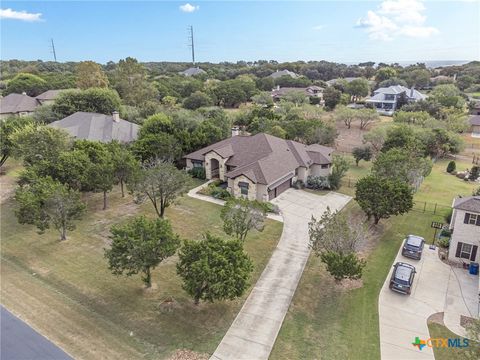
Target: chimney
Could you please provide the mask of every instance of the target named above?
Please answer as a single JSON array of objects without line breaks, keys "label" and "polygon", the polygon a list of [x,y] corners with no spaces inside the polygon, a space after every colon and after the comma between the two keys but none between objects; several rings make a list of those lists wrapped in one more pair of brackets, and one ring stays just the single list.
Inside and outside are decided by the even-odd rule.
[{"label": "chimney", "polygon": [[114,111],[112,114],[113,121],[115,122],[119,122],[120,118],[119,116],[119,112],[118,111]]},{"label": "chimney", "polygon": [[233,126],[235,127],[232,127],[231,131],[231,135],[232,137],[240,135],[240,130],[238,126]]}]

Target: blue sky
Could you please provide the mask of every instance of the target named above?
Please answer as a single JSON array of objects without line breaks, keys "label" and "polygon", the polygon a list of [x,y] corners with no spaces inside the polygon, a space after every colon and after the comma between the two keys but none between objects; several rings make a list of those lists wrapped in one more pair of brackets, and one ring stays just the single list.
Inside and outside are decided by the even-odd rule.
[{"label": "blue sky", "polygon": [[131,56],[143,61],[190,61],[190,54],[187,45],[187,26],[194,25],[197,61],[227,61],[269,59],[281,61],[308,60],[325,60],[350,63],[370,60],[380,62],[430,60],[480,60],[480,0],[446,1],[400,0],[369,1],[187,1],[179,2],[155,1],[1,1],[1,59],[52,60],[49,46],[50,38],[54,39],[59,61],[93,60],[102,63]]}]

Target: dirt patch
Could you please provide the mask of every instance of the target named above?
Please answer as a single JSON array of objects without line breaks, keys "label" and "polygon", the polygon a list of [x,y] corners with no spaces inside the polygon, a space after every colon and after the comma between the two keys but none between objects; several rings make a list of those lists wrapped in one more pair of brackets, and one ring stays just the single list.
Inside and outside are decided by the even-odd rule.
[{"label": "dirt patch", "polygon": [[168,359],[171,360],[205,360],[209,359],[210,355],[203,353],[198,353],[190,350],[184,349],[178,349],[180,350],[176,350],[174,354]]},{"label": "dirt patch", "polygon": [[437,312],[439,313],[435,313],[429,316],[427,320],[427,323],[435,323],[440,325],[445,326],[444,321],[444,312]]},{"label": "dirt patch", "polygon": [[348,291],[359,288],[363,287],[363,280],[361,279],[345,279],[340,282],[336,284],[336,288],[342,291]]}]

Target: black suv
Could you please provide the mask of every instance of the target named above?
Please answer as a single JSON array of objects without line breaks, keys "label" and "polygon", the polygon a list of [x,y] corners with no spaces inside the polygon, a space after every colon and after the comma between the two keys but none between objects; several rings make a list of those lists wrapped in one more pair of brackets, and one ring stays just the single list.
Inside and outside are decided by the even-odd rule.
[{"label": "black suv", "polygon": [[394,291],[409,295],[411,293],[411,289],[413,284],[414,277],[416,272],[415,267],[406,263],[398,262],[394,266],[393,265],[394,269],[391,276],[389,288]]},{"label": "black suv", "polygon": [[413,235],[408,235],[404,242],[402,250],[402,255],[409,258],[416,259],[420,260],[421,258],[423,249],[425,242],[424,238],[419,236]]}]

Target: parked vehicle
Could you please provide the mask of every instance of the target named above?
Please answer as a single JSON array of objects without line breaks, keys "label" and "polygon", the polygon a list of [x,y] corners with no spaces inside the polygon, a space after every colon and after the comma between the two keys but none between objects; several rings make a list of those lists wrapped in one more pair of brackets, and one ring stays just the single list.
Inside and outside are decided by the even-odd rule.
[{"label": "parked vehicle", "polygon": [[410,295],[413,284],[414,277],[416,272],[415,267],[407,263],[397,262],[394,267],[390,281],[389,288],[394,291],[405,294]]},{"label": "parked vehicle", "polygon": [[404,242],[402,250],[402,255],[409,258],[416,259],[420,260],[421,258],[425,242],[424,238],[419,236],[413,235],[408,235]]}]

